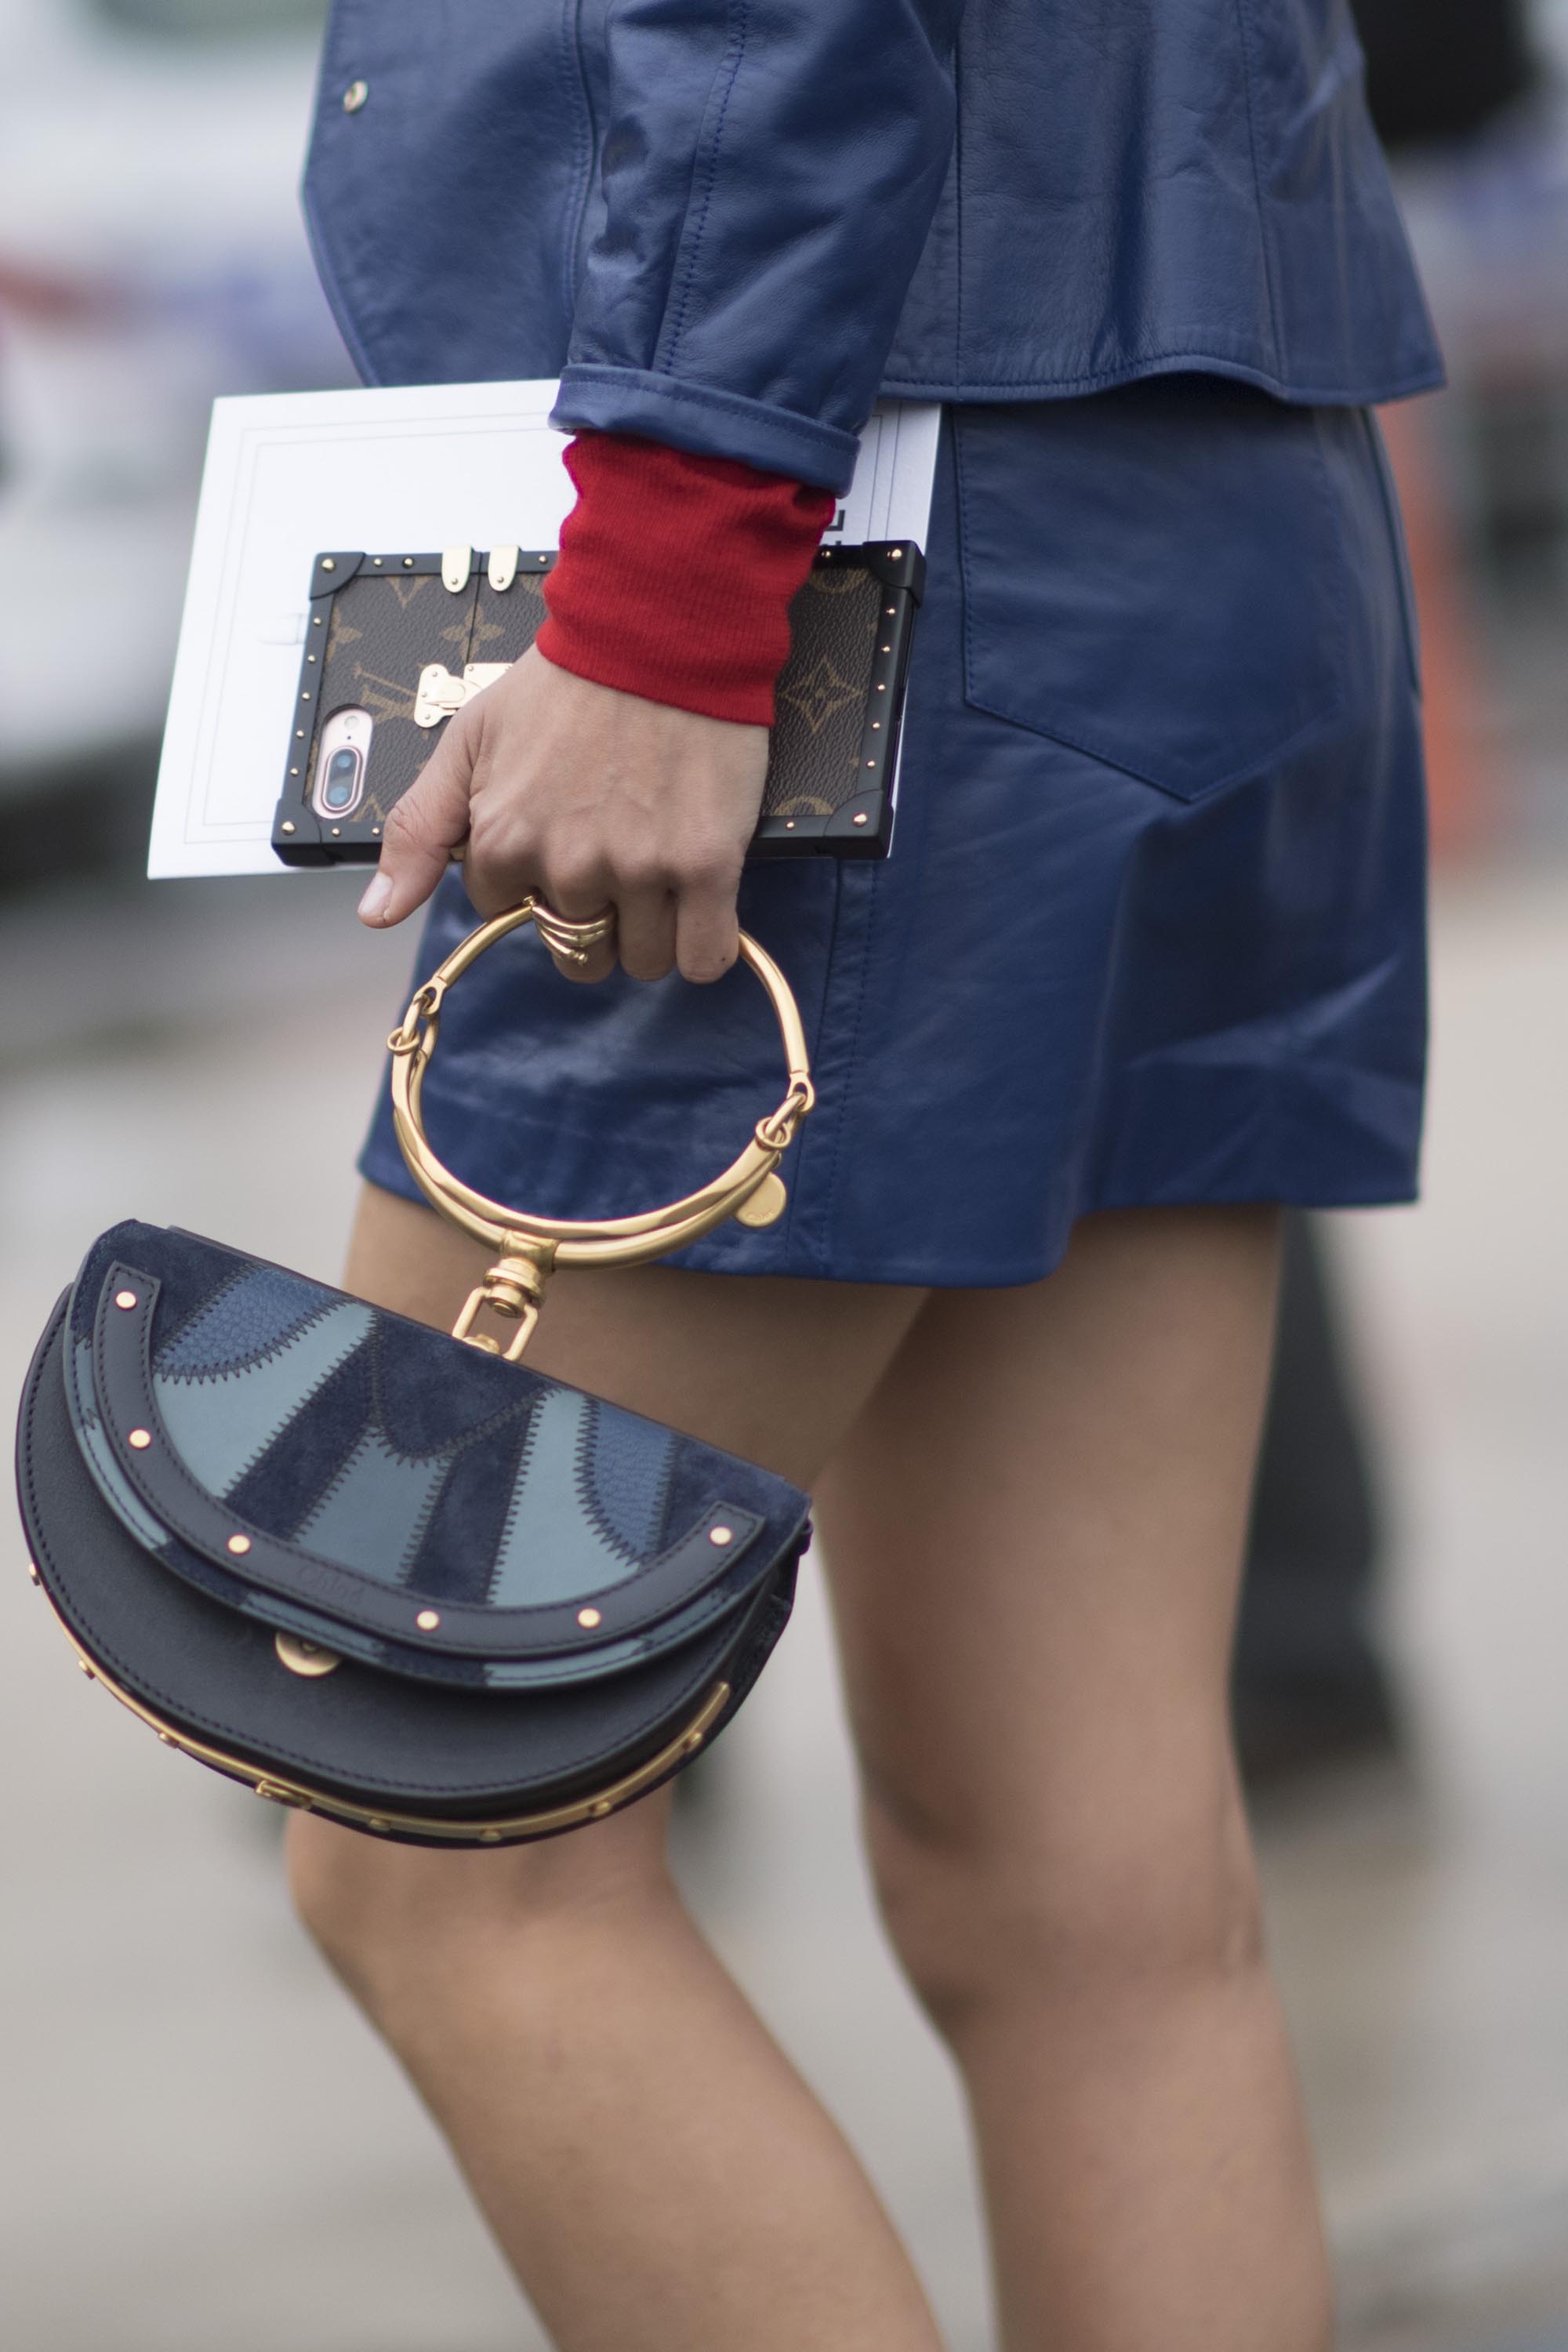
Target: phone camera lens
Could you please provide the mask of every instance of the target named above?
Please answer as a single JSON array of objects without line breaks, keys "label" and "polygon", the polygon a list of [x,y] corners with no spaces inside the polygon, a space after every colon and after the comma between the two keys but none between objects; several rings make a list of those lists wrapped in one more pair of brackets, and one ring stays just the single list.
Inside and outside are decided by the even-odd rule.
[{"label": "phone camera lens", "polygon": [[[326,720],[324,738],[316,760],[309,803],[319,815],[332,820],[331,834],[337,837],[348,830],[348,820],[356,819],[362,828],[374,805],[366,801],[368,755],[373,730],[372,714],[362,707],[334,710]],[[342,854],[353,855],[345,841]]]},{"label": "phone camera lens", "polygon": [[354,799],[358,763],[357,755],[351,750],[339,750],[330,761],[322,795],[325,805],[330,811],[340,812],[349,808]]}]

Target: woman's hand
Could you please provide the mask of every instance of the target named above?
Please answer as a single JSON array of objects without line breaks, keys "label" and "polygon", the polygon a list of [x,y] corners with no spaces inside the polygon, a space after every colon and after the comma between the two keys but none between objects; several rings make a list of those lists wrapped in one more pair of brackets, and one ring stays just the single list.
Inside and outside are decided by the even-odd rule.
[{"label": "woman's hand", "polygon": [[602,980],[619,959],[632,977],[653,981],[677,966],[689,981],[711,982],[727,971],[738,952],[736,898],[742,866],[760,811],[768,752],[767,730],[694,714],[599,685],[553,665],[533,649],[452,718],[432,759],[388,819],[378,871],[361,901],[361,919],[378,929],[401,921],[431,896],[456,850],[463,851],[466,887],[481,916],[499,913],[535,892],[560,914],[581,920],[615,907],[617,938],[592,950],[584,965],[557,967],[575,979]]}]

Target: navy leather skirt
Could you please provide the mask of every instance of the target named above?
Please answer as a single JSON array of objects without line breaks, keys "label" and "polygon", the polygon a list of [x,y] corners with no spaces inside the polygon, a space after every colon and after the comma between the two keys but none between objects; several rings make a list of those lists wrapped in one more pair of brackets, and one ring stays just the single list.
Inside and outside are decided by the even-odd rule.
[{"label": "navy leather skirt", "polygon": [[[778,959],[801,999],[820,1097],[784,1167],[790,1206],[771,1230],[720,1229],[679,1261],[712,1270],[945,1286],[1022,1284],[1049,1272],[1080,1214],[1116,1206],[1258,1201],[1322,1206],[1406,1201],[1415,1189],[1425,1051],[1425,844],[1416,647],[1396,508],[1373,421],[1362,410],[1289,407],[1223,380],[1191,375],[1076,401],[952,410],[943,437],[914,661],[896,838],[886,864],[766,864],[746,876],[741,918]],[[431,1139],[450,1167],[489,1196],[557,1215],[613,1216],[685,1192],[726,1165],[784,1087],[776,1034],[763,991],[741,970],[715,986],[566,983],[526,930],[485,957],[449,995],[425,1097]],[[475,919],[455,871],[437,894],[416,970],[428,972]],[[361,1165],[370,1181],[413,1198],[383,1097]]]}]

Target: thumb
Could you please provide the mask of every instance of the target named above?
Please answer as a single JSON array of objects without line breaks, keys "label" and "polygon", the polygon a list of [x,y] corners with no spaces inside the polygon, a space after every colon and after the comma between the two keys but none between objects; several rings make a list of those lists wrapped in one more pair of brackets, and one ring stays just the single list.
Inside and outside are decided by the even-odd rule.
[{"label": "thumb", "polygon": [[396,803],[387,820],[378,868],[358,904],[359,919],[371,927],[385,929],[401,921],[430,898],[446,871],[453,852],[468,838],[473,760],[463,712],[449,721],[444,737],[417,779]]}]

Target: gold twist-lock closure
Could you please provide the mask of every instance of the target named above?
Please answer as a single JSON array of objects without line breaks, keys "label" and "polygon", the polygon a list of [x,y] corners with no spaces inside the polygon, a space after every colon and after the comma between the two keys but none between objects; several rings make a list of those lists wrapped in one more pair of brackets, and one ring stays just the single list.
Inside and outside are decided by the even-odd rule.
[{"label": "gold twist-lock closure", "polygon": [[[739,1157],[707,1186],[659,1208],[622,1218],[593,1221],[549,1218],[496,1202],[462,1183],[437,1160],[426,1136],[422,1110],[422,1084],[437,1043],[442,1003],[448,989],[489,946],[531,921],[552,954],[581,967],[592,950],[615,935],[613,911],[581,922],[568,920],[532,897],[473,930],[418,990],[388,1042],[393,1059],[391,1089],[395,1128],[406,1164],[426,1199],[449,1222],[499,1254],[464,1304],[452,1334],[468,1344],[516,1362],[536,1326],[545,1282],[557,1265],[627,1265],[648,1262],[688,1245],[731,1217],[752,1227],[767,1226],[782,1213],[788,1196],[776,1167],[816,1101],[804,1029],[793,993],[776,962],[746,933],[740,934],[740,957],[766,989],[779,1026],[788,1073],[787,1090],[777,1110],[758,1122]],[[508,1346],[476,1327],[486,1313],[518,1327]]]}]

